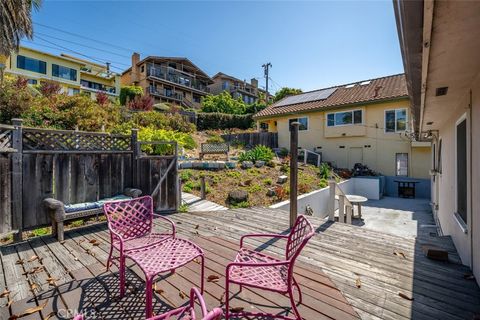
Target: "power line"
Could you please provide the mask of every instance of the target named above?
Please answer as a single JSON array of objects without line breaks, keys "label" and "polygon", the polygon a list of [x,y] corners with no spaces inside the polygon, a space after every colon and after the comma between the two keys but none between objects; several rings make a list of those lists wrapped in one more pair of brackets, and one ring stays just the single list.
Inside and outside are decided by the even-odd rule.
[{"label": "power line", "polygon": [[[35,32],[35,34],[37,34],[57,40],[58,40],[84,47],[107,53],[118,56],[123,58],[127,58],[128,59],[130,57],[123,55],[119,54],[112,51],[107,50],[83,44],[78,42],[72,41],[65,39],[56,37],[46,34],[38,32]],[[125,64],[123,64],[127,66],[129,65]]]},{"label": "power line", "polygon": [[[63,50],[65,50],[73,53],[87,58],[100,63],[105,64],[106,64],[107,61],[103,60],[102,59],[86,55],[76,51],[63,46],[57,44],[53,42],[38,36],[37,37],[37,38],[50,44],[54,46]],[[123,69],[112,65],[111,66],[120,70],[124,70]],[[122,63],[114,62],[117,64],[121,64]]]},{"label": "power line", "polygon": [[81,38],[88,40],[93,41],[97,43],[101,43],[105,45],[129,52],[130,53],[136,51],[131,49],[124,47],[119,46],[114,44],[99,40],[88,37],[82,35],[67,31],[63,30],[36,22],[34,22],[34,24],[39,26],[53,30]]}]

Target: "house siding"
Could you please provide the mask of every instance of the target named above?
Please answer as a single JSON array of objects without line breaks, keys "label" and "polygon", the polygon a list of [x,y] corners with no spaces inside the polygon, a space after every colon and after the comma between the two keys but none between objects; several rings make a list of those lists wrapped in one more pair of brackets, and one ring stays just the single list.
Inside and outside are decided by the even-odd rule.
[{"label": "house siding", "polygon": [[[398,133],[385,133],[384,126],[385,110],[405,108],[409,111],[409,99],[341,108],[333,110],[312,112],[258,120],[259,123],[269,123],[269,131],[278,131],[279,147],[289,148],[290,138],[288,125],[289,119],[301,117],[308,117],[308,130],[299,131],[299,146],[306,149],[321,152],[324,161],[332,162],[335,166],[342,168],[351,168],[356,161],[361,157],[362,163],[381,174],[395,176],[395,159],[396,153],[409,153],[409,176],[417,178],[429,178],[430,152],[430,147],[412,147],[411,142],[406,136]],[[354,110],[363,110],[363,123],[359,125],[351,125],[332,127],[326,125],[327,113]],[[277,126],[272,126],[275,121]]]}]

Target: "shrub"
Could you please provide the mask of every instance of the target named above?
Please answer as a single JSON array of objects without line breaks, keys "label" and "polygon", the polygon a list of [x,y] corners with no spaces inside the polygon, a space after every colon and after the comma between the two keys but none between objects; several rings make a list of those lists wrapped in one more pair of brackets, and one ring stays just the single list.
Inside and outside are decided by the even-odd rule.
[{"label": "shrub", "polygon": [[190,180],[190,179],[193,175],[193,174],[192,170],[188,169],[183,169],[185,170],[180,170],[180,180],[182,181],[186,181]]},{"label": "shrub", "polygon": [[319,174],[321,179],[329,179],[331,175],[331,170],[330,166],[326,163],[322,163],[319,168]]},{"label": "shrub", "polygon": [[251,162],[259,161],[263,161],[267,162],[271,161],[274,157],[275,155],[272,149],[262,145],[257,146],[251,150],[244,152],[239,155],[239,160],[240,162],[247,161],[253,161]]},{"label": "shrub", "polygon": [[5,123],[10,122],[11,119],[18,117],[29,108],[31,103],[34,98],[30,91],[29,91],[27,87],[27,83],[25,78],[14,78],[9,76],[5,76],[4,84],[0,87],[0,122]]},{"label": "shrub", "polygon": [[[138,135],[138,139],[142,141],[163,141],[168,142],[173,141],[177,142],[179,147],[183,147],[187,149],[193,149],[197,146],[194,140],[190,135],[185,133],[167,130],[159,129],[155,129],[148,127],[139,130]],[[149,154],[162,155],[169,154],[173,154],[174,152],[173,146],[170,144],[161,144],[157,145],[143,145],[141,150]]]},{"label": "shrub", "polygon": [[57,82],[49,80],[42,80],[39,85],[38,88],[42,95],[46,97],[51,97],[51,96],[59,94],[62,88],[60,84]]},{"label": "shrub", "polygon": [[105,105],[109,102],[109,99],[107,94],[103,92],[98,92],[96,95],[96,102],[100,105],[104,106]]},{"label": "shrub", "polygon": [[184,203],[180,205],[178,211],[181,213],[187,213],[189,209],[189,205],[185,203]]},{"label": "shrub", "polygon": [[232,209],[239,208],[246,208],[250,207],[250,203],[248,201],[244,201],[242,202],[234,203],[230,204],[230,206]]},{"label": "shrub", "polygon": [[130,100],[127,104],[128,108],[135,111],[149,111],[153,110],[154,99],[150,96],[146,95],[147,96],[137,96],[132,100]]},{"label": "shrub", "polygon": [[245,115],[236,115],[221,113],[197,113],[197,126],[198,130],[225,129],[235,128],[242,129],[248,129],[253,127],[254,123],[253,119],[251,114]]},{"label": "shrub", "polygon": [[265,178],[263,181],[264,184],[268,186],[272,185],[273,183],[272,179],[270,178]]},{"label": "shrub", "polygon": [[241,114],[244,114],[246,109],[246,104],[239,98],[235,99],[227,92],[225,91],[217,95],[208,95],[202,99],[202,112],[211,113]]},{"label": "shrub", "polygon": [[242,175],[241,172],[237,171],[228,171],[225,173],[227,177],[236,178],[234,179],[239,179],[241,176]]},{"label": "shrub", "polygon": [[143,95],[143,88],[139,86],[125,86],[121,88],[119,96],[120,103],[121,105],[125,105],[130,101],[134,100],[135,97]]}]

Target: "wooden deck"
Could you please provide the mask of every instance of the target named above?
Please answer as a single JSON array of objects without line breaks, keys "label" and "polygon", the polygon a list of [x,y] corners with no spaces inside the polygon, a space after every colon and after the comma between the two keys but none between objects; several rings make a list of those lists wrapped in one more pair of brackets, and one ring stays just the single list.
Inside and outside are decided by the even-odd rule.
[{"label": "wooden deck", "polygon": [[[306,320],[329,319],[473,319],[480,313],[480,291],[474,280],[464,279],[469,269],[456,263],[458,258],[450,238],[427,237],[408,239],[367,230],[359,227],[310,218],[317,228],[317,234],[310,242],[303,252],[296,270],[304,295],[304,304],[299,307]],[[131,266],[128,273],[129,292],[124,299],[118,300],[118,274],[104,271],[109,247],[109,236],[104,223],[66,232],[66,239],[62,244],[48,236],[1,248],[0,293],[7,289],[11,292],[0,294],[0,319],[8,319],[17,315],[26,315],[20,319],[69,319],[66,310],[80,310],[96,315],[95,319],[142,319],[144,315],[143,283],[137,267]],[[240,235],[252,232],[287,232],[288,212],[259,208],[175,214],[170,216],[176,223],[179,236],[190,238],[204,248],[207,256],[206,275],[217,275],[221,277],[219,282],[206,282],[206,301],[209,306],[220,306],[223,301],[225,264],[233,259]],[[157,281],[155,311],[159,312],[184,303],[190,287],[198,284],[199,265],[194,262]],[[289,312],[280,306],[288,305],[286,298],[275,294],[245,288],[232,302],[232,306],[284,314]],[[420,247],[427,242],[449,250],[452,262],[448,263],[437,262],[425,259]],[[260,250],[278,254],[283,253],[284,240],[263,242],[251,240],[250,244]]]}]

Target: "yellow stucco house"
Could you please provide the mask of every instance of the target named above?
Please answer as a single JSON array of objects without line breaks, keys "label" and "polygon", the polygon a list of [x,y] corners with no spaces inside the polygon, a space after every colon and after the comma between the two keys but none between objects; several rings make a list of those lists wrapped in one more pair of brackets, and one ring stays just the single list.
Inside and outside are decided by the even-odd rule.
[{"label": "yellow stucco house", "polygon": [[24,77],[28,79],[30,84],[36,84],[43,80],[52,80],[60,83],[64,92],[71,95],[82,92],[90,94],[93,99],[98,92],[102,92],[113,98],[119,95],[120,89],[120,76],[108,70],[107,66],[64,54],[56,55],[34,49],[24,47],[20,47],[18,52],[11,54],[5,61],[5,73]]},{"label": "yellow stucco house", "polygon": [[289,122],[300,121],[299,147],[305,149],[320,153],[324,162],[330,162],[338,168],[353,168],[355,163],[361,163],[386,176],[402,176],[418,178],[429,178],[430,152],[430,143],[413,141],[410,131],[410,104],[404,74],[395,75],[317,90],[285,98],[269,106],[254,116],[259,130],[266,130],[270,132],[278,132],[279,147],[288,149],[290,141]]}]

